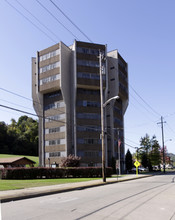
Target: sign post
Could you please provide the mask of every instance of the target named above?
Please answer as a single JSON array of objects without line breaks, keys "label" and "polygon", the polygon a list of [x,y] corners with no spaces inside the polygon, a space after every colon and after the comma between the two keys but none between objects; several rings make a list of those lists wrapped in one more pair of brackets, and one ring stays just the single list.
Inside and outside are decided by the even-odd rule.
[{"label": "sign post", "polygon": [[135,161],[134,166],[135,164],[136,170],[136,175],[138,175],[138,167],[141,165],[139,161]]}]

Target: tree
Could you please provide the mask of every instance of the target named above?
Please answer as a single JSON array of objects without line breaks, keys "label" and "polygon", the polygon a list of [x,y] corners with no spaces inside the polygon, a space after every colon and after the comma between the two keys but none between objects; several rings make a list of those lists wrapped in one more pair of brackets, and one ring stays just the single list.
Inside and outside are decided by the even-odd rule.
[{"label": "tree", "polygon": [[128,148],[125,158],[126,170],[129,171],[132,169],[133,162],[132,159],[132,154],[131,154],[129,149]]},{"label": "tree", "polygon": [[18,119],[17,123],[14,119],[11,120],[11,124],[7,125],[3,122],[1,122],[0,127],[0,153],[12,154],[25,155],[37,156],[38,154],[38,121],[31,118],[27,116],[22,116]]},{"label": "tree", "polygon": [[0,153],[8,153],[9,149],[8,148],[8,140],[7,127],[5,123],[4,122],[0,122]]},{"label": "tree", "polygon": [[157,140],[155,135],[150,139],[149,135],[147,134],[146,133],[145,137],[141,138],[140,142],[141,148],[140,146],[139,152],[141,156],[142,165],[146,168],[147,166],[149,169],[149,171],[152,171],[152,166],[160,165],[161,160],[160,151],[160,146]]},{"label": "tree", "polygon": [[160,165],[161,161],[160,145],[159,145],[158,141],[157,141],[155,136],[154,135],[151,141],[152,147],[152,149],[150,153],[150,159],[152,166]]},{"label": "tree", "polygon": [[148,158],[146,153],[144,151],[141,156],[141,163],[144,168],[147,168],[149,164],[148,163]]},{"label": "tree", "polygon": [[147,152],[149,152],[151,147],[151,143],[150,138],[148,134],[146,134],[145,137],[141,138],[140,143],[141,147],[142,146],[140,149],[141,150],[147,154],[149,153]]},{"label": "tree", "polygon": [[81,157],[76,156],[72,155],[69,155],[69,156],[62,159],[61,162],[61,167],[79,167],[80,163]]}]

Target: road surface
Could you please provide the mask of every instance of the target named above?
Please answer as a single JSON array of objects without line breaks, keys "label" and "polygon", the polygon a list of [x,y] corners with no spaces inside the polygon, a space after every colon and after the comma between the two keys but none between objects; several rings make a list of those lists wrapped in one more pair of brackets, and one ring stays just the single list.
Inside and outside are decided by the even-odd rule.
[{"label": "road surface", "polygon": [[175,174],[167,174],[165,175],[159,175],[151,177],[124,182],[116,183],[103,186],[90,188],[81,190],[81,189],[74,191],[47,196],[5,203],[1,204],[2,214],[2,220],[81,220],[79,219],[88,220],[116,220],[120,219],[127,220],[175,220]]}]

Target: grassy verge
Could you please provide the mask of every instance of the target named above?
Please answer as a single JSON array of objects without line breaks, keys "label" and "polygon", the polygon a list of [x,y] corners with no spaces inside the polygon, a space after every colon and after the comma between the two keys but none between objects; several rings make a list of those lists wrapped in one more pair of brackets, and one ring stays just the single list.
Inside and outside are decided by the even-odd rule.
[{"label": "grassy verge", "polygon": [[0,191],[11,190],[17,189],[21,189],[33,187],[46,186],[50,185],[54,185],[67,183],[82,182],[84,181],[97,180],[101,178],[66,178],[64,179],[43,179],[25,180],[0,180]]}]

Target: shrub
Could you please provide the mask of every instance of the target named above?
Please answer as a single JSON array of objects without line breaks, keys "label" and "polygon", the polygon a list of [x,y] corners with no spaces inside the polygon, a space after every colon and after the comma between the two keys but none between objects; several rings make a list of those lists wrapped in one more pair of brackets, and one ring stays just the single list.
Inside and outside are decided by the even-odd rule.
[{"label": "shrub", "polygon": [[[58,178],[67,178],[65,177],[72,178],[84,178],[101,177],[102,175],[102,171],[101,167],[82,167],[62,168],[48,168],[34,167],[32,168],[5,168],[1,170],[0,171],[0,175],[2,179],[37,179],[48,178],[46,179],[53,178],[51,179]],[[109,177],[112,175],[112,168],[106,168],[106,176]]]},{"label": "shrub", "polygon": [[69,155],[69,156],[62,159],[61,162],[61,167],[79,167],[80,163],[81,157],[76,156],[72,155]]}]

